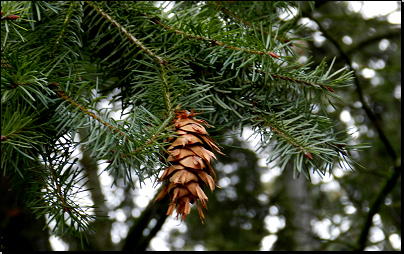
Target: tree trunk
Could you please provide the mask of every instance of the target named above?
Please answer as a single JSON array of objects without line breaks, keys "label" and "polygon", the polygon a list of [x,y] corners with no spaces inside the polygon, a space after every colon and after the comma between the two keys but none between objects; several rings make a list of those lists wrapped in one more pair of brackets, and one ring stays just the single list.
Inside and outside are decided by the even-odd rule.
[{"label": "tree trunk", "polygon": [[310,193],[308,188],[308,184],[312,184],[301,174],[298,179],[293,179],[293,169],[290,163],[289,163],[284,170],[279,178],[279,183],[282,184],[277,198],[282,207],[280,214],[284,216],[286,220],[285,228],[279,231],[278,239],[274,246],[274,250],[308,251],[317,250],[321,244],[311,236],[311,228],[310,221],[314,218],[312,212],[313,208],[311,202]]}]

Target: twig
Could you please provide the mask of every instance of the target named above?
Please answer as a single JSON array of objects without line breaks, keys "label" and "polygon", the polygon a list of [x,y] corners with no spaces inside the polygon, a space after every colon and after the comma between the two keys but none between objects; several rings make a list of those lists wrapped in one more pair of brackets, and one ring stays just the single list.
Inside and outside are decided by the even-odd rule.
[{"label": "twig", "polygon": [[[309,82],[300,80],[293,78],[283,76],[276,74],[271,74],[270,72],[269,76],[270,75],[274,78],[285,80],[298,83],[303,84],[310,86],[318,85],[319,86],[325,90],[329,90],[331,92],[335,92],[331,87],[321,84],[313,84]],[[254,69],[255,72],[263,74],[267,74],[266,73],[265,71],[257,70],[259,69]]]},{"label": "twig", "polygon": [[73,100],[68,97],[65,93],[55,82],[51,82],[50,84],[55,86],[57,89],[55,92],[62,98],[70,103],[77,108],[78,108],[90,116],[109,128],[110,129],[118,133],[122,136],[125,136],[125,133],[121,132],[121,131],[114,127],[110,124],[101,120],[98,116],[91,112],[87,109],[77,103]]},{"label": "twig", "polygon": [[[223,7],[218,8],[223,12],[229,15],[235,19],[240,21],[246,25],[250,27],[254,27],[253,24],[250,23],[242,19],[231,12]],[[284,39],[277,37],[276,39],[279,41],[284,41],[282,42],[286,43],[290,42],[290,39]],[[256,27],[257,31],[262,32],[267,35],[269,35],[269,33],[260,29]],[[223,6],[220,2],[214,2],[216,5]],[[272,38],[275,38],[274,34],[273,36],[272,34]],[[292,45],[291,43],[290,45]]]},{"label": "twig", "polygon": [[52,162],[50,157],[50,153],[47,146],[45,146],[45,148],[49,165],[50,170],[54,181],[56,186],[57,191],[57,195],[58,195],[62,203],[64,211],[68,213],[70,213],[70,211],[68,205],[65,200],[61,192],[60,185],[58,182]]},{"label": "twig", "polygon": [[[208,41],[213,44],[215,44],[219,46],[223,46],[226,48],[232,49],[234,50],[241,51],[254,54],[264,55],[268,55],[275,58],[279,58],[280,57],[276,54],[272,52],[254,51],[239,48],[231,46],[226,45],[212,38],[209,38],[195,35],[187,33],[166,25],[160,22],[160,21],[153,17],[151,19],[154,23],[159,25],[168,30],[174,30],[175,34],[180,34],[191,38],[203,41]],[[140,15],[147,16],[149,15],[143,14]]]},{"label": "twig", "polygon": [[298,149],[307,157],[310,159],[313,159],[310,152],[306,150],[301,146],[294,141],[289,137],[287,136],[272,125],[269,123],[268,122],[265,118],[261,118],[267,126],[268,126],[280,136],[287,140],[289,142]]},{"label": "twig", "polygon": [[70,5],[68,11],[66,15],[66,17],[62,26],[62,28],[58,37],[56,41],[54,47],[53,52],[52,54],[54,55],[64,35],[66,31],[66,29],[70,21],[71,17],[73,14],[74,6],[74,2],[70,2]]},{"label": "twig", "polygon": [[167,61],[161,57],[159,56],[158,56],[145,46],[122,26],[116,21],[106,13],[104,12],[89,1],[87,3],[96,11],[105,18],[109,21],[115,26],[121,30],[123,34],[129,38],[133,43],[139,47],[147,54],[151,56],[159,63],[163,65],[167,65]]},{"label": "twig", "polygon": [[[108,123],[101,120],[98,116],[91,112],[87,109],[81,106],[77,103],[68,97],[65,93],[55,82],[51,82],[50,84],[56,86],[58,90],[55,91],[59,96],[84,112],[101,123],[109,128],[109,129],[114,131],[118,133],[122,136],[125,136],[126,134],[122,132],[113,126]],[[131,152],[129,153],[132,154],[136,153],[142,150],[146,147],[153,143],[160,135],[161,134],[156,134],[143,146],[138,148]],[[121,158],[128,156],[129,155],[120,155]],[[114,160],[109,160],[111,161],[106,161],[110,163]],[[112,153],[114,153],[114,150],[111,150]],[[128,140],[128,137],[126,137],[126,140]]]}]

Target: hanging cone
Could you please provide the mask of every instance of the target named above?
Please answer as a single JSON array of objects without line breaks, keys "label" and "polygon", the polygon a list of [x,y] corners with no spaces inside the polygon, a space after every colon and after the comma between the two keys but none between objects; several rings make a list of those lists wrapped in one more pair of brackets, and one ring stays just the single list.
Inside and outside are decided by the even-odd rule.
[{"label": "hanging cone", "polygon": [[207,208],[207,201],[208,199],[203,190],[204,186],[209,186],[212,192],[215,187],[215,174],[210,164],[212,158],[217,159],[212,151],[215,150],[221,154],[220,149],[209,136],[206,130],[203,126],[210,127],[206,121],[194,118],[196,114],[192,112],[188,114],[185,110],[183,111],[176,111],[176,116],[174,123],[177,137],[172,137],[167,140],[171,143],[167,150],[166,159],[172,164],[165,169],[159,181],[167,180],[168,183],[159,194],[154,201],[158,201],[164,198],[167,193],[170,197],[171,202],[167,211],[167,215],[171,215],[176,207],[177,217],[180,216],[183,221],[186,217],[190,212],[190,204],[197,203],[200,218],[203,224],[204,215],[201,207]]}]

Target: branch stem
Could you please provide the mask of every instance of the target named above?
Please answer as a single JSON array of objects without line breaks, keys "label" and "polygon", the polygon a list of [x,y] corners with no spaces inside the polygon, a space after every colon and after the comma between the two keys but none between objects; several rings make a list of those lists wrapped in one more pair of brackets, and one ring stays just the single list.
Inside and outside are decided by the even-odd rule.
[{"label": "branch stem", "polygon": [[[154,23],[159,25],[165,29],[170,30],[174,30],[174,33],[184,35],[184,36],[198,40],[204,41],[208,41],[213,44],[234,50],[241,51],[254,54],[263,55],[268,55],[275,58],[279,58],[279,56],[272,52],[256,51],[255,51],[244,49],[239,48],[227,45],[218,41],[214,39],[187,33],[166,25],[161,22],[155,18],[154,17],[150,19],[154,22]],[[143,14],[140,15],[147,16],[149,15]]]},{"label": "branch stem", "polygon": [[313,159],[309,151],[308,151],[298,144],[293,140],[289,137],[276,128],[271,124],[264,118],[261,118],[268,127],[270,127],[273,131],[286,140],[294,146],[299,150],[307,157],[310,159]]},{"label": "branch stem", "polygon": [[[218,1],[213,3],[222,7],[218,8],[223,12],[229,15],[235,19],[242,22],[243,23],[248,26],[257,29],[261,34],[262,32],[267,35],[269,35],[270,34],[266,31],[263,31],[260,29],[256,27],[254,27],[254,25],[244,20],[237,16],[233,13],[221,6],[224,6]],[[276,40],[281,41],[282,41],[285,43],[291,42],[290,41],[290,39],[284,39],[277,37]],[[275,38],[274,34],[273,36],[272,34],[272,38]],[[292,45],[291,43],[290,45]]]},{"label": "branch stem", "polygon": [[110,129],[118,133],[122,136],[125,136],[125,133],[121,132],[121,131],[114,127],[110,124],[101,120],[98,116],[91,112],[87,109],[77,103],[66,95],[64,91],[61,89],[59,85],[54,82],[49,83],[54,86],[58,88],[57,89],[55,92],[62,98],[70,103],[77,108],[78,108],[90,116],[109,128]]},{"label": "branch stem", "polygon": [[141,41],[140,41],[129,32],[121,25],[115,20],[110,16],[94,5],[91,1],[86,2],[96,11],[115,26],[120,29],[120,31],[132,41],[135,45],[139,47],[147,54],[153,57],[158,63],[163,65],[167,65],[167,61],[161,57],[159,56],[158,56],[145,46],[143,45]]},{"label": "branch stem", "polygon": [[57,195],[58,195],[62,203],[64,211],[65,211],[70,214],[70,210],[61,192],[60,184],[59,183],[57,179],[53,165],[50,157],[50,153],[47,146],[45,146],[48,162],[49,166],[52,176],[53,180],[55,183],[57,191]]},{"label": "branch stem", "polygon": [[[297,79],[284,76],[276,74],[274,74],[270,73],[269,76],[270,74],[273,78],[285,80],[292,82],[294,82],[302,84],[309,86],[313,86],[315,85],[319,86],[325,90],[327,90],[331,92],[335,92],[332,88],[326,85],[320,84],[313,84],[309,82]],[[265,74],[267,73],[264,71],[262,71],[257,69],[254,69],[254,70],[256,73]]]}]

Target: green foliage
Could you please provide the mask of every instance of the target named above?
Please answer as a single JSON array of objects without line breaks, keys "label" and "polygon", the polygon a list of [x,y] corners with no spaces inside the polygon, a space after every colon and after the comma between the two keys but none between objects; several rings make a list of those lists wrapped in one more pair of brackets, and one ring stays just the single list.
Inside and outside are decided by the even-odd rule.
[{"label": "green foliage", "polygon": [[[165,13],[152,2],[136,1],[117,1],[105,2],[58,1],[54,2],[2,2],[3,17],[13,14],[21,15],[17,20],[2,19],[2,131],[2,170],[5,175],[17,174],[32,181],[33,185],[27,190],[33,195],[26,202],[39,217],[47,213],[49,221],[56,221],[54,232],[80,235],[89,228],[89,220],[102,218],[93,214],[92,209],[96,207],[78,205],[79,193],[86,191],[85,176],[75,160],[71,161],[72,153],[81,144],[95,161],[108,163],[107,170],[117,179],[124,178],[132,187],[134,179],[144,180],[157,175],[165,163],[160,156],[166,144],[165,140],[173,134],[170,128],[175,109],[205,111],[200,116],[219,130],[235,129],[240,131],[247,126],[252,126],[254,134],[260,136],[261,142],[257,150],[272,149],[272,154],[266,162],[276,161],[283,169],[288,161],[292,161],[294,175],[303,174],[310,180],[310,170],[323,175],[341,161],[351,162],[350,152],[363,146],[353,144],[346,130],[336,130],[337,123],[329,118],[326,108],[339,98],[334,89],[352,85],[352,73],[344,68],[333,71],[333,61],[329,67],[325,58],[316,67],[309,63],[301,64],[295,51],[301,41],[308,40],[297,33],[305,29],[303,25],[297,25],[297,18],[286,21],[279,17],[280,12],[291,12],[289,2],[243,2],[231,3],[197,2],[176,2],[171,10]],[[104,98],[117,105],[123,119],[114,119],[112,110],[100,105]],[[74,138],[81,128],[89,128],[89,134],[81,140]],[[19,188],[17,180],[13,188]]]}]

